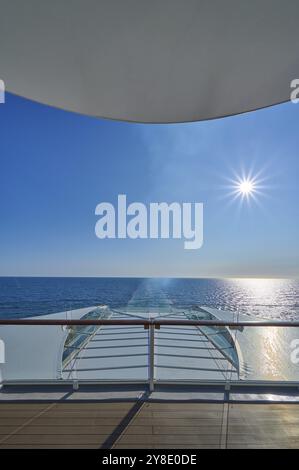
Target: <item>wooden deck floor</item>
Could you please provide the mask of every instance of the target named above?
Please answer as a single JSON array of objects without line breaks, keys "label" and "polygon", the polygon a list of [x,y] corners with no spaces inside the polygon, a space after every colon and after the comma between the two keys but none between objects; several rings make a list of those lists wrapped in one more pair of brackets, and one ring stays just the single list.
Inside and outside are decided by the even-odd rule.
[{"label": "wooden deck floor", "polygon": [[299,404],[223,404],[211,403],[137,402],[49,403],[0,403],[0,448],[178,448],[299,448]]}]

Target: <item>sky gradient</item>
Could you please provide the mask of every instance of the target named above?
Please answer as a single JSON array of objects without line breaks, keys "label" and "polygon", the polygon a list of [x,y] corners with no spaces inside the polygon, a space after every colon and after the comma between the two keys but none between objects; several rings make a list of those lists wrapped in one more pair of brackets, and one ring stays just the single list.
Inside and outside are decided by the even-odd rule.
[{"label": "sky gradient", "polygon": [[[0,242],[0,276],[91,276],[244,277],[299,277],[299,195],[298,176],[299,172],[298,131],[299,105],[289,103],[242,115],[207,122],[170,125],[148,125],[116,122],[82,116],[35,103],[7,94],[6,103],[0,105],[0,213],[1,219]],[[118,194],[126,194],[129,202],[204,202],[204,244],[200,250],[183,250],[183,240],[99,240],[95,235],[95,224],[98,218],[94,213],[96,205],[101,202],[116,203]],[[258,178],[260,189],[255,201],[242,201],[231,194],[232,179],[250,175]]]}]

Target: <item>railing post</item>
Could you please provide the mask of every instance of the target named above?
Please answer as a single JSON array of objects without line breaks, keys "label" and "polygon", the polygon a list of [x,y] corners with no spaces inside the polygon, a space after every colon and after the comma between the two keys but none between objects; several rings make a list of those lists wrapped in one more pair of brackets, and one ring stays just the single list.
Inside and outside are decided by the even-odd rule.
[{"label": "railing post", "polygon": [[153,323],[152,322],[149,326],[149,365],[148,363],[149,369],[149,386],[150,392],[154,392],[154,379],[155,379],[154,375],[154,371],[155,351],[155,327]]},{"label": "railing post", "polygon": [[231,384],[229,380],[227,379],[225,383],[224,392],[224,401],[229,402],[230,396]]},{"label": "railing post", "polygon": [[80,390],[79,389],[79,383],[77,379],[74,379],[72,385],[74,391]]}]

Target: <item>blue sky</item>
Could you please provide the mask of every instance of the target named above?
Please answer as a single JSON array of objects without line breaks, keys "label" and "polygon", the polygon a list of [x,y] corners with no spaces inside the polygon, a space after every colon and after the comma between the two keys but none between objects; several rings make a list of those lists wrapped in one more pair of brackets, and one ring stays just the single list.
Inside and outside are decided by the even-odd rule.
[{"label": "blue sky", "polygon": [[[102,120],[74,114],[35,103],[7,94],[5,104],[0,105],[0,212],[1,221],[0,242],[0,275],[63,276],[108,276],[271,277],[299,277],[299,195],[298,176],[299,172],[298,131],[299,105],[289,103],[247,114],[207,122],[170,125],[145,125]],[[97,203],[105,201],[116,203],[117,194],[127,194],[128,202],[204,202],[204,246],[199,250],[184,250],[182,240],[99,240],[95,235],[94,229],[97,218],[94,213]],[[230,181],[243,173],[246,177],[251,172],[252,176],[259,175],[262,194],[257,194],[257,201],[241,202],[241,197],[234,200],[231,194]]]}]

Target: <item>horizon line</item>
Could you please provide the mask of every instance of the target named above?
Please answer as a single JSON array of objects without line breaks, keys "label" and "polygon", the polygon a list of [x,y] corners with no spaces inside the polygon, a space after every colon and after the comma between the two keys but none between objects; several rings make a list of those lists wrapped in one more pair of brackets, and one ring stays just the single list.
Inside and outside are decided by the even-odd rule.
[{"label": "horizon line", "polygon": [[153,279],[274,279],[282,279],[299,280],[299,276],[257,276],[240,275],[224,276],[169,276],[165,275],[157,276],[150,276],[120,275],[81,275],[83,276],[75,275],[0,275],[0,278],[62,278],[72,278],[77,279],[81,278],[92,279]]}]

